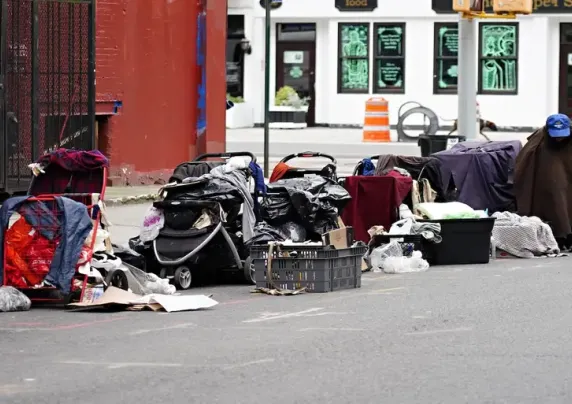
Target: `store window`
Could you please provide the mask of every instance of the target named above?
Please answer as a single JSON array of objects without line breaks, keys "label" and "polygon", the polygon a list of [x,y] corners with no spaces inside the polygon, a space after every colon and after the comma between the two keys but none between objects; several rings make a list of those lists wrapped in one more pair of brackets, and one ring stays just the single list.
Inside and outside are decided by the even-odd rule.
[{"label": "store window", "polygon": [[518,23],[481,23],[479,27],[480,34],[479,39],[479,93],[484,94],[517,94],[518,88]]},{"label": "store window", "polygon": [[379,24],[374,24],[374,44],[375,48],[374,59],[374,93],[405,93],[405,23],[381,23]]},{"label": "store window", "polygon": [[459,31],[457,23],[436,23],[434,27],[434,59],[433,78],[434,76],[433,90],[434,94],[457,94],[458,72]]},{"label": "store window", "polygon": [[227,15],[227,21],[226,68],[227,94],[236,97],[243,97],[244,67],[244,60],[245,54],[240,44],[244,38],[244,15]]},{"label": "store window", "polygon": [[338,27],[338,93],[369,93],[369,24],[365,23],[340,23]]}]

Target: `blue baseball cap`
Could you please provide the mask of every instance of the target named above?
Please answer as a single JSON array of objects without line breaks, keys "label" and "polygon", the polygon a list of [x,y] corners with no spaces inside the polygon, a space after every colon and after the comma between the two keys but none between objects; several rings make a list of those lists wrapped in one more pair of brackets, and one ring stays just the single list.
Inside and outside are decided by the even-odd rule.
[{"label": "blue baseball cap", "polygon": [[568,116],[563,114],[555,114],[548,117],[546,122],[546,126],[549,136],[555,138],[566,137],[570,137],[570,126],[571,122]]}]

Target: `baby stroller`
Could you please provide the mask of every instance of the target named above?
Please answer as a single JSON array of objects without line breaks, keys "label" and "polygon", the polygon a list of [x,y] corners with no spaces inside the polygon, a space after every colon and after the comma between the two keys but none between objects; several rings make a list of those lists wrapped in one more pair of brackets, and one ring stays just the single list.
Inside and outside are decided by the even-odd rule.
[{"label": "baby stroller", "polygon": [[[194,161],[182,163],[174,171],[171,180],[177,183],[166,186],[163,190],[164,199],[154,203],[155,207],[163,211],[165,222],[157,237],[152,243],[154,258],[160,266],[159,277],[164,278],[172,278],[177,287],[184,290],[191,287],[194,273],[203,270],[222,270],[242,274],[247,282],[255,284],[254,270],[248,249],[244,247],[243,232],[244,216],[253,217],[248,213],[252,208],[252,198],[247,187],[251,169],[247,167],[223,173],[225,161],[205,161],[210,158],[227,159],[240,156],[249,157],[253,163],[257,161],[253,154],[246,152],[207,154],[199,156]],[[240,213],[242,204],[244,212]]]},{"label": "baby stroller", "polygon": [[[337,160],[332,156],[327,154],[316,152],[307,151],[302,153],[292,154],[285,157],[274,167],[269,182],[275,182],[281,179],[301,178],[310,175],[317,175],[337,181]],[[286,164],[289,161],[296,158],[324,158],[330,160],[330,162],[320,169],[293,167]]]}]

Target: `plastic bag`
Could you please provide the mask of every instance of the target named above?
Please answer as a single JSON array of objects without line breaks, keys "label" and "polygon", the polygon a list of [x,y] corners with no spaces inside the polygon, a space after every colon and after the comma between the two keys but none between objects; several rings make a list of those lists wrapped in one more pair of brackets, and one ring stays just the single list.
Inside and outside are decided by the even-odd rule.
[{"label": "plastic bag", "polygon": [[30,310],[31,302],[29,298],[21,292],[13,287],[9,286],[2,286],[0,289],[0,312],[7,312],[26,311]]},{"label": "plastic bag", "polygon": [[163,228],[165,221],[163,211],[152,206],[147,210],[144,218],[142,228],[141,226],[140,238],[142,242],[146,242],[155,240],[159,234],[159,231]]},{"label": "plastic bag", "polygon": [[388,274],[397,274],[419,272],[423,272],[428,270],[429,266],[428,262],[422,258],[422,255],[420,251],[414,251],[411,257],[388,257],[384,260],[383,265],[383,271]]},{"label": "plastic bag", "polygon": [[260,222],[255,226],[254,231],[254,237],[247,242],[245,246],[249,247],[256,244],[266,244],[273,241],[282,242],[286,240],[287,236],[284,234],[277,228],[271,226],[264,222]]},{"label": "plastic bag", "polygon": [[413,219],[411,218],[405,218],[393,223],[390,229],[389,234],[396,235],[409,235],[411,232],[412,227],[413,223]]},{"label": "plastic bag", "polygon": [[382,272],[384,267],[385,262],[388,258],[392,257],[396,257],[398,258],[403,257],[403,250],[399,242],[395,241],[391,241],[390,243],[382,245],[374,249],[371,253],[369,257],[371,267],[373,272]]},{"label": "plastic bag", "polygon": [[26,272],[24,271],[23,276],[30,285],[37,285],[41,283],[49,272],[51,263],[55,252],[55,247],[53,243],[39,235],[28,247],[26,257],[28,263]]},{"label": "plastic bag", "polygon": [[279,227],[279,231],[285,235],[288,239],[294,242],[302,242],[306,241],[306,235],[307,237],[306,231],[304,227],[296,223],[292,222],[288,222]]},{"label": "plastic bag", "polygon": [[5,236],[5,240],[6,244],[10,245],[18,252],[24,251],[26,247],[30,244],[33,239],[36,232],[34,228],[26,221],[24,217],[21,217],[7,230]]},{"label": "plastic bag", "polygon": [[157,294],[171,295],[176,293],[176,287],[170,284],[169,279],[162,279],[152,273],[147,273],[129,264],[123,263],[121,268],[130,274],[128,275],[129,287],[134,293],[142,295]]},{"label": "plastic bag", "polygon": [[6,261],[5,273],[6,277],[6,284],[9,285],[20,288],[24,288],[29,286],[26,281],[23,274],[29,270],[26,263],[21,257],[19,253],[10,245],[6,243],[5,247]]},{"label": "plastic bag", "polygon": [[[98,228],[96,229],[92,229],[85,241],[83,245],[91,247],[93,242],[93,252],[102,252],[107,251],[106,240],[110,238],[110,233],[102,228]],[[93,240],[93,235],[95,231],[95,243]]]}]

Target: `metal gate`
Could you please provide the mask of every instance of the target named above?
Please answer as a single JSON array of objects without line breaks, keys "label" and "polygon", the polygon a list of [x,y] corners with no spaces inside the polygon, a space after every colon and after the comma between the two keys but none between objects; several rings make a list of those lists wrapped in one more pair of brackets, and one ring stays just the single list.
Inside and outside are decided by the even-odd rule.
[{"label": "metal gate", "polygon": [[83,149],[92,149],[95,145],[95,0],[1,0],[0,21],[0,190],[8,192],[17,192],[27,189],[32,172],[27,166],[45,152],[59,147]]}]

